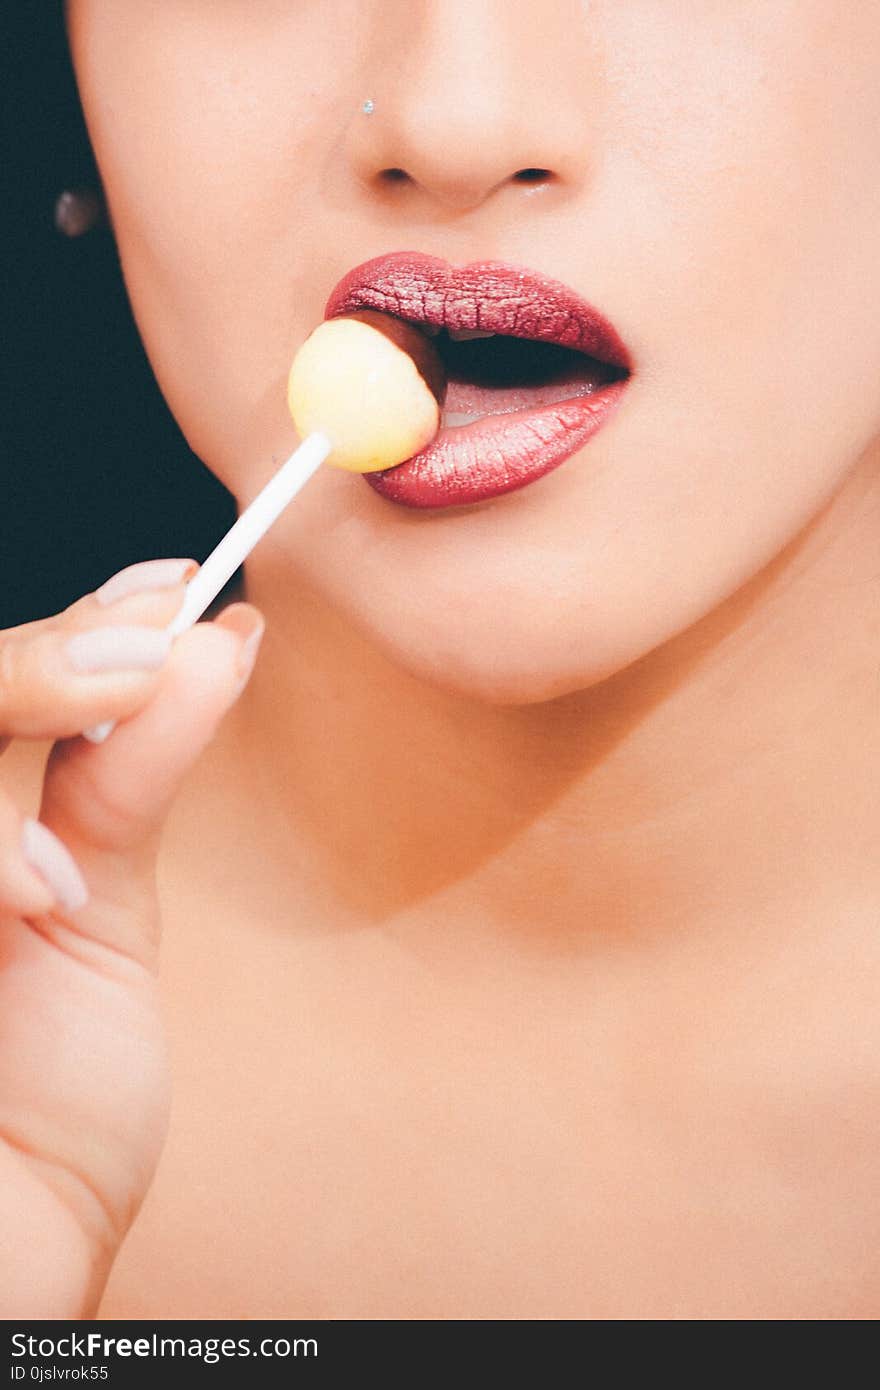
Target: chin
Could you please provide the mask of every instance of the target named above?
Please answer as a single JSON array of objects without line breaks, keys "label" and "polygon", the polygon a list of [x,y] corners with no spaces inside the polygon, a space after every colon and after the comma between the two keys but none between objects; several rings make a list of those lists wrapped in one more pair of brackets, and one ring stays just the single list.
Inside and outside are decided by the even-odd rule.
[{"label": "chin", "polygon": [[[452,632],[429,636],[422,631],[407,642],[403,634],[371,633],[370,638],[381,646],[393,663],[420,681],[451,696],[489,706],[528,706],[548,702],[597,685],[628,663],[609,658],[603,665],[578,649],[574,639],[538,642],[523,631],[506,632],[500,622],[493,639],[484,633]],[[583,633],[578,633],[577,644],[583,644]]]}]

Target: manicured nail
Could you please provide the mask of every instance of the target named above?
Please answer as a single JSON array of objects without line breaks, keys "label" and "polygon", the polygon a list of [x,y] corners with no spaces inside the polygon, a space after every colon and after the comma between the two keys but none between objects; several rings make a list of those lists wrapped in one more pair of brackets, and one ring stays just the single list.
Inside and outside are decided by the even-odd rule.
[{"label": "manicured nail", "polygon": [[22,826],[21,847],[26,860],[46,881],[63,907],[68,911],[74,911],[85,905],[89,898],[89,892],[78,865],[62,841],[42,823],[30,818],[25,818]]},{"label": "manicured nail", "polygon": [[191,578],[197,571],[199,567],[195,561],[188,559],[161,559],[135,563],[118,572],[94,592],[99,604],[108,605],[133,594],[173,587]]},{"label": "manicured nail", "polygon": [[265,622],[261,619],[243,641],[238,656],[237,662],[238,682],[235,692],[235,699],[239,696],[248,682],[253,669],[258,651],[265,629]]},{"label": "manicured nail", "polygon": [[77,633],[67,643],[65,649],[68,661],[77,673],[90,673],[136,669],[157,669],[162,666],[171,648],[172,640],[164,628],[133,626],[108,626]]}]

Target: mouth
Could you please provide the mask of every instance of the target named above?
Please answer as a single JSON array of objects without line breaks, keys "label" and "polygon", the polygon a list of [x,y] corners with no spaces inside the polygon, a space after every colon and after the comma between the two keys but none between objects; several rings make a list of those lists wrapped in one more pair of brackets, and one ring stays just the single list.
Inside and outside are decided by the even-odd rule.
[{"label": "mouth", "polygon": [[559,466],[584,446],[616,408],[633,371],[629,353],[613,326],[596,309],[562,283],[524,268],[490,260],[457,268],[436,257],[408,251],[375,258],[354,269],[336,286],[325,308],[325,319],[368,307],[416,324],[433,338],[448,377],[439,433],[427,448],[393,468],[361,475],[369,486],[394,503],[413,508],[443,508],[481,501],[526,486]]}]

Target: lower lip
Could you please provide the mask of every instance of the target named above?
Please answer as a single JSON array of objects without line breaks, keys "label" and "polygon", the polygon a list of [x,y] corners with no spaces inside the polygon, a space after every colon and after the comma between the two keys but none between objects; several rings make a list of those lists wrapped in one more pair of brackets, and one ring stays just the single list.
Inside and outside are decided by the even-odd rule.
[{"label": "lower lip", "polygon": [[592,438],[617,407],[629,378],[609,383],[587,395],[500,415],[489,415],[468,425],[442,429],[428,447],[394,468],[362,474],[366,482],[382,496],[399,505],[412,508],[444,508],[482,501],[527,486],[565,462]]}]

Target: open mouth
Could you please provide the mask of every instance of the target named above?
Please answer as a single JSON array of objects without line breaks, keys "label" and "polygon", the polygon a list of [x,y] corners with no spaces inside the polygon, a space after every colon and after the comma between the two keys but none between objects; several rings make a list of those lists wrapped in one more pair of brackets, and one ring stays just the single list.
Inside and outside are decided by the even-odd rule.
[{"label": "open mouth", "polygon": [[559,344],[470,329],[442,329],[432,337],[446,369],[448,384],[443,407],[442,426],[447,428],[461,427],[487,417],[550,404],[590,394],[609,382],[626,378],[628,371]]},{"label": "open mouth", "polygon": [[530,484],[579,450],[616,406],[632,371],[630,355],[612,325],[570,288],[538,273],[500,262],[485,262],[456,267],[438,258],[410,252],[376,258],[351,271],[335,289],[325,309],[326,318],[369,307],[416,324],[433,337],[448,377],[439,433],[423,451],[396,467],[362,475],[368,484],[390,500],[409,507],[445,507],[482,500]]}]

